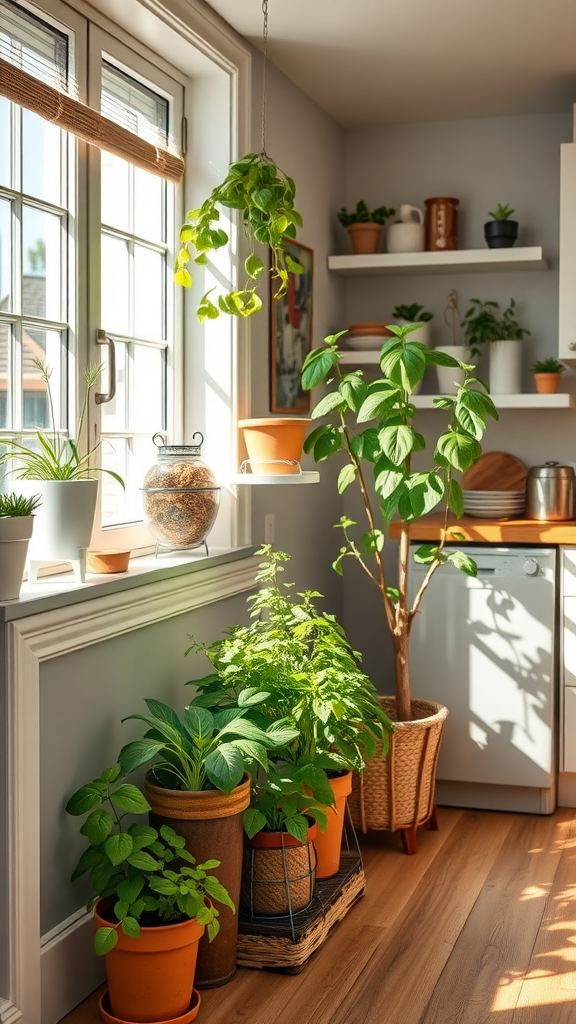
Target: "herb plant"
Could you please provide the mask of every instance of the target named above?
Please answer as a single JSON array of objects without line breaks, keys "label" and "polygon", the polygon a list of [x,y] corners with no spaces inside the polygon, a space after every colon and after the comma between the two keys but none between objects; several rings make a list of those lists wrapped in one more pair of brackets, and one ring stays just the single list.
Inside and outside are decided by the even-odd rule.
[{"label": "herb plant", "polygon": [[266,776],[256,780],[253,786],[250,807],[245,810],[243,815],[244,827],[249,839],[260,831],[275,832],[286,832],[293,836],[301,843],[305,843],[311,817],[315,820],[323,832],[327,828],[327,817],[325,810],[318,803],[311,792],[307,791],[305,781],[306,771],[294,765],[286,764],[272,767]]},{"label": "herb plant", "polygon": [[385,221],[395,214],[395,209],[382,206],[370,211],[364,200],[359,200],[354,211],[348,212],[344,206],[339,211],[337,216],[340,223],[345,227],[355,223],[375,223],[383,225]]},{"label": "herb plant", "polygon": [[[305,450],[313,453],[317,463],[335,455],[345,459],[337,481],[340,494],[353,484],[360,488],[366,519],[366,531],[357,539],[352,529],[357,525],[346,516],[337,524],[343,533],[343,542],[333,568],[341,575],[347,557],[357,561],[378,592],[394,649],[396,682],[396,712],[399,721],[411,721],[409,673],[409,641],[412,624],[434,573],[448,561],[468,575],[476,576],[476,565],[467,554],[447,548],[447,542],[464,538],[447,523],[449,510],[458,518],[463,514],[463,492],[455,475],[468,469],[481,455],[481,443],[488,417],[499,418],[482,382],[470,374],[473,368],[439,351],[409,340],[409,335],[418,325],[388,326],[394,336],[385,342],[380,356],[381,378],[367,383],[361,370],[341,374],[338,334],[326,338],[324,347],[310,351],[303,366],[302,385],[307,390],[327,382],[333,386],[312,412],[314,418],[329,416],[331,420],[318,426],[306,439]],[[434,407],[447,412],[449,420],[437,439],[426,470],[413,467],[413,456],[426,448],[425,438],[412,425],[417,411],[410,397],[429,364],[462,368],[465,377],[455,396],[434,398]],[[429,568],[413,600],[408,601],[409,524],[440,506],[444,509],[444,524],[439,542],[421,545],[414,557]],[[399,585],[389,585],[383,554],[389,525],[394,515],[400,518]],[[372,472],[376,498],[372,497],[364,472]]]},{"label": "herb plant", "polygon": [[542,360],[537,360],[530,368],[530,372],[535,374],[540,373],[562,373],[566,367],[554,357],[548,357]]},{"label": "herb plant", "polygon": [[480,346],[487,342],[506,340],[520,340],[529,335],[530,331],[520,326],[515,317],[515,300],[511,298],[508,306],[501,315],[499,303],[494,301],[483,301],[474,298],[469,300],[471,304],[461,324],[472,356],[480,355]]},{"label": "herb plant", "polygon": [[210,298],[211,290],[202,297],[197,312],[199,322],[217,318],[221,312],[236,316],[248,317],[262,308],[262,300],[256,290],[256,282],[264,270],[264,262],[255,252],[255,241],[269,246],[271,253],[271,278],[277,285],[275,299],[286,294],[289,273],[300,274],[303,269],[300,263],[285,251],[285,241],[295,239],[297,228],[302,226],[302,218],[294,207],[295,182],[280,169],[264,153],[249,154],[231,165],[224,181],[213,190],[200,208],[189,211],[180,233],[181,246],[177,258],[174,280],[185,287],[190,287],[194,281],[186,265],[192,260],[199,265],[207,265],[210,254],[228,243],[228,233],[218,225],[220,218],[219,206],[240,211],[242,225],[251,248],[244,265],[246,280],[243,288],[220,294],[216,305]]},{"label": "herb plant", "polygon": [[125,776],[155,758],[151,771],[159,785],[169,788],[196,791],[214,788],[228,794],[241,782],[244,774],[259,766],[268,771],[267,749],[275,749],[295,738],[296,730],[284,721],[270,722],[265,730],[249,719],[250,704],[229,706],[223,711],[213,713],[207,708],[192,706],[185,708],[181,719],[176,711],[160,701],[148,699],[146,703],[149,713],[145,715],[135,714],[122,721],[136,719],[142,721],[149,727],[143,738],[127,744],[120,752],[118,760]]},{"label": "herb plant", "polygon": [[27,497],[11,492],[13,493],[5,494],[0,493],[0,517],[26,517],[32,514],[37,507],[41,504],[41,497],[38,495]]},{"label": "herb plant", "polygon": [[[193,918],[206,926],[211,942],[219,930],[218,911],[210,901],[215,900],[236,911],[228,893],[216,877],[207,873],[220,865],[219,860],[211,860],[199,865],[185,847],[185,840],[165,824],[158,831],[150,826],[133,823],[124,828],[124,819],[129,815],[147,813],[151,808],[138,787],[123,782],[121,767],[117,765],[103,771],[99,778],[82,787],[68,801],[66,811],[75,817],[89,813],[80,830],[89,843],[72,875],[74,881],[88,872],[94,893],[87,906],[90,910],[100,898],[111,897],[115,921],[96,930],[94,942],[96,953],[103,956],[117,945],[119,928],[130,938],[139,938],[141,926],[165,925]],[[176,862],[177,870],[168,866]]]},{"label": "herb plant", "polygon": [[314,797],[323,805],[334,802],[325,775],[326,770],[362,769],[365,757],[372,756],[380,739],[387,748],[387,736],[391,729],[389,720],[379,707],[375,688],[359,666],[360,655],[351,648],[341,627],[332,615],[317,610],[314,601],[322,596],[313,590],[291,595],[293,584],[282,582],[280,577],[289,556],[264,544],[259,553],[264,556],[256,578],[260,585],[259,591],[248,599],[252,620],[249,626],[233,626],[225,638],[206,646],[195,643],[189,650],[206,654],[216,671],[203,679],[193,682],[199,692],[191,705],[226,708],[232,706],[249,707],[262,716],[261,721],[287,720],[294,728],[294,736],[276,756],[302,770],[297,778],[312,788]]},{"label": "herb plant", "polygon": [[79,441],[87,411],[89,395],[98,379],[103,364],[95,364],[88,367],[85,373],[85,390],[81,410],[76,429],[76,436],[63,438],[57,431],[53,401],[50,383],[51,371],[41,359],[35,357],[33,361],[46,387],[50,410],[51,430],[48,434],[39,428],[35,433],[35,439],[38,445],[36,450],[15,439],[6,437],[0,438],[0,443],[6,446],[6,450],[0,455],[0,465],[13,461],[17,464],[9,470],[19,480],[80,480],[90,478],[93,473],[106,473],[111,476],[124,488],[124,482],[118,474],[112,470],[92,466],[91,461],[101,445],[96,443],[84,456],[79,454]]},{"label": "herb plant", "polygon": [[394,308],[392,316],[413,323],[417,321],[421,323],[429,322],[433,318],[433,314],[424,310],[423,306],[416,303],[409,305],[398,305]]},{"label": "herb plant", "polygon": [[498,204],[494,211],[490,211],[488,215],[496,221],[505,221],[511,218],[511,217],[516,211],[507,204]]}]

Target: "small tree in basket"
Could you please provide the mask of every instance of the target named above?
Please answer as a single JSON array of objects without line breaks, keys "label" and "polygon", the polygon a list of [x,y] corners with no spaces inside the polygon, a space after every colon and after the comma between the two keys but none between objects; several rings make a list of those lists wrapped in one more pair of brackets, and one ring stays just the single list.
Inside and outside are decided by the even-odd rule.
[{"label": "small tree in basket", "polygon": [[[382,377],[369,383],[364,380],[362,370],[341,374],[338,334],[325,338],[325,347],[310,351],[303,366],[302,385],[307,390],[325,382],[334,385],[312,412],[313,419],[329,415],[333,421],[319,425],[306,439],[305,448],[318,462],[340,454],[346,460],[337,480],[340,494],[353,483],[360,487],[368,528],[358,541],[351,531],[356,524],[345,516],[339,521],[344,540],[333,568],[341,575],[346,557],[355,558],[378,591],[393,644],[395,661],[397,721],[412,720],[409,675],[409,641],[412,623],[435,571],[448,560],[468,575],[476,575],[476,564],[465,553],[445,547],[449,540],[463,540],[462,534],[447,526],[449,510],[459,518],[463,511],[463,490],[453,474],[464,472],[479,458],[488,416],[499,417],[482,381],[470,375],[474,368],[408,338],[421,324],[403,326],[389,325],[393,336],[383,345],[380,361]],[[455,396],[435,398],[434,406],[448,414],[448,422],[438,437],[427,470],[413,469],[413,455],[426,449],[425,439],[413,426],[416,410],[410,396],[430,363],[464,369],[464,379]],[[429,566],[423,582],[411,601],[408,596],[409,524],[440,506],[444,508],[444,524],[439,542],[423,544],[415,554],[416,560]],[[392,517],[400,518],[400,550],[398,587],[391,587],[386,579],[383,550]],[[373,498],[365,474],[369,468],[373,475],[375,494]]]}]

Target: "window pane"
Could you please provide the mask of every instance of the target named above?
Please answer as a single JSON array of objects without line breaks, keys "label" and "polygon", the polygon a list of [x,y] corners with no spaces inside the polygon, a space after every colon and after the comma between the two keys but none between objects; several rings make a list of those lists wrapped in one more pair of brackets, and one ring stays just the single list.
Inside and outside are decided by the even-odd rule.
[{"label": "window pane", "polygon": [[61,156],[62,133],[61,129],[28,110],[22,109],[22,147],[23,153],[22,176],[22,188],[24,193],[58,206],[62,204],[62,179]]},{"label": "window pane", "polygon": [[102,300],[102,325],[108,331],[127,335],[130,331],[129,307],[130,303],[129,276],[129,255],[127,243],[103,233],[101,250],[102,272],[101,278]]},{"label": "window pane", "polygon": [[9,400],[10,389],[9,387],[11,371],[11,329],[9,325],[4,323],[0,323],[0,428],[4,429],[9,427],[9,419],[10,415]]},{"label": "window pane", "polygon": [[160,340],[165,338],[163,309],[164,281],[164,257],[158,253],[135,244],[134,249],[135,301],[135,333],[138,337]]},{"label": "window pane", "polygon": [[11,103],[4,97],[0,97],[0,185],[11,187],[10,132],[10,117]]},{"label": "window pane", "polygon": [[34,364],[34,359],[38,358],[52,369],[50,383],[56,426],[61,426],[61,408],[59,374],[61,362],[61,354],[64,338],[60,332],[23,325],[22,334],[22,382],[23,404],[23,428],[30,429],[39,427],[52,428],[47,390],[39,370]]},{"label": "window pane", "polygon": [[23,249],[22,310],[25,315],[36,316],[58,321],[62,320],[62,237],[60,217],[29,207],[23,206]]},{"label": "window pane", "polygon": [[166,185],[162,179],[139,168],[134,168],[134,210],[135,224],[134,233],[141,238],[155,242],[165,242],[164,212]]},{"label": "window pane", "polygon": [[102,473],[101,490],[102,494],[103,526],[111,526],[126,522],[137,522],[142,520],[143,516],[141,488],[146,472],[155,461],[157,453],[151,437],[127,439],[114,437],[105,439],[103,443],[101,465],[120,474],[124,480],[126,487],[125,492],[112,478]]},{"label": "window pane", "polygon": [[146,139],[156,145],[165,145],[168,137],[168,101],[130,76],[103,60],[102,68],[101,113],[107,118],[122,126],[135,135]]},{"label": "window pane", "polygon": [[[115,342],[116,366],[116,391],[114,399],[110,402],[102,405],[102,430],[107,432],[122,431],[127,430],[127,404],[126,391],[127,369],[126,365],[127,355],[127,346],[121,342]],[[104,391],[108,391],[109,385],[108,376],[106,371],[108,364],[106,360],[102,376],[101,384]]]},{"label": "window pane", "polygon": [[101,151],[101,219],[103,224],[124,231],[128,231],[130,226],[129,164],[117,156]]},{"label": "window pane", "polygon": [[12,241],[11,222],[12,204],[6,200],[0,200],[0,310],[5,312],[13,310],[12,283]]},{"label": "window pane", "polygon": [[66,36],[31,13],[25,11],[11,0],[2,0],[2,24],[0,28],[0,55],[3,59],[20,67],[29,74],[59,89],[67,89],[68,41]]},{"label": "window pane", "polygon": [[144,432],[149,430],[151,434],[164,427],[163,398],[163,390],[161,384],[164,378],[164,359],[162,351],[144,346],[134,345],[134,377],[133,400],[130,412],[130,429],[137,432]]}]

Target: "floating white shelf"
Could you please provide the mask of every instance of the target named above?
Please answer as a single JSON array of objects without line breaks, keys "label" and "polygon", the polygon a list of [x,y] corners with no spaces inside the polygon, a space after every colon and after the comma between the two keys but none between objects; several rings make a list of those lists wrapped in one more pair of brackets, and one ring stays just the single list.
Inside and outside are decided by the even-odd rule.
[{"label": "floating white shelf", "polygon": [[263,474],[241,473],[237,474],[230,478],[230,483],[238,485],[293,485],[314,484],[320,482],[320,474],[316,471],[302,471],[301,473],[289,474]]},{"label": "floating white shelf", "polygon": [[506,249],[486,249],[454,250],[443,252],[421,252],[396,254],[384,253],[328,256],[328,269],[347,277],[439,273],[519,271],[548,269],[548,261],[543,257],[542,247],[514,247]]},{"label": "floating white shelf", "polygon": [[[575,399],[571,394],[565,393],[547,394],[527,393],[525,394],[496,394],[491,396],[498,409],[520,409],[524,408],[531,409],[566,409],[575,407]],[[434,408],[433,401],[436,396],[432,395],[414,395],[411,399],[416,408]]]}]

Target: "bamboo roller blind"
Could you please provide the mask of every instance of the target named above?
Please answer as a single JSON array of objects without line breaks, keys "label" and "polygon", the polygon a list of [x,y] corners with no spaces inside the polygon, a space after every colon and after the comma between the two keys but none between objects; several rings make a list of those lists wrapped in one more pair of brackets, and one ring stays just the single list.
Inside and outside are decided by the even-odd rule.
[{"label": "bamboo roller blind", "polygon": [[163,147],[156,146],[103,116],[95,110],[46,84],[0,58],[0,94],[93,145],[112,153],[154,174],[177,184],[183,180],[184,162],[180,156]]}]

